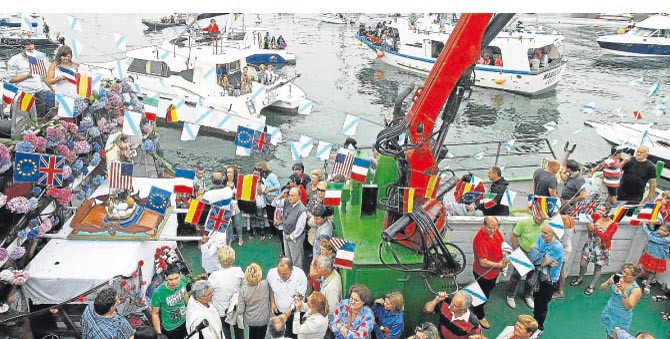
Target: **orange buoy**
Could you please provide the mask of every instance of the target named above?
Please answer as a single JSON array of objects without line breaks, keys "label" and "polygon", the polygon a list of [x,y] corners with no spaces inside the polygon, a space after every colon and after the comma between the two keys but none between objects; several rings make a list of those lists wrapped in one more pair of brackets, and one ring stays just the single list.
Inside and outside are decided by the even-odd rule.
[{"label": "orange buoy", "polygon": [[503,79],[495,79],[494,82],[499,85],[503,84],[506,81]]},{"label": "orange buoy", "polygon": [[383,58],[385,56],[384,52],[380,50],[381,51],[377,51],[377,57],[379,58]]},{"label": "orange buoy", "polygon": [[377,80],[381,80],[383,77],[383,72],[381,70],[377,70],[375,73],[375,79]]}]

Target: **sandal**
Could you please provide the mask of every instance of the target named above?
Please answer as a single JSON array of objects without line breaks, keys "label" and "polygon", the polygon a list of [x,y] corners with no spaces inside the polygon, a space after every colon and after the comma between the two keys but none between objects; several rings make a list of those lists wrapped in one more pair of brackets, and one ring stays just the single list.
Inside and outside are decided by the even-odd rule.
[{"label": "sandal", "polygon": [[583,281],[583,279],[575,279],[577,280],[573,280],[570,284],[570,286],[576,286],[580,285]]},{"label": "sandal", "polygon": [[661,312],[662,316],[663,319],[667,321],[668,320],[670,320],[670,314],[663,312]]},{"label": "sandal", "polygon": [[585,295],[590,296],[594,294],[594,288],[589,286],[589,287],[586,288],[584,292]]},{"label": "sandal", "polygon": [[651,300],[654,302],[659,302],[670,299],[667,296],[663,295],[654,295],[656,296],[652,296]]}]

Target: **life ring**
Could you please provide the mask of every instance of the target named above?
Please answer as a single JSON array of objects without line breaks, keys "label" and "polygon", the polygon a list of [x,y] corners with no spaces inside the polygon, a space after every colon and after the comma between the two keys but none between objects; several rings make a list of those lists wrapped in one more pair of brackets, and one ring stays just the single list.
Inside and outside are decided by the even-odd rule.
[{"label": "life ring", "polygon": [[505,81],[504,79],[500,78],[499,79],[495,79],[494,82],[499,85],[502,85]]},{"label": "life ring", "polygon": [[384,52],[380,50],[381,51],[377,51],[377,58],[383,58],[385,56]]}]

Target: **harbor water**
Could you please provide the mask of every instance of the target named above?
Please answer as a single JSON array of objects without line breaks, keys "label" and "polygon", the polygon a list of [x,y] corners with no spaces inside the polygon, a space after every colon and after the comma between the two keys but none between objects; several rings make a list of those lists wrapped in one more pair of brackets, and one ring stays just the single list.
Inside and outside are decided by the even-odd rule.
[{"label": "harbor water", "polygon": [[[595,40],[599,35],[610,34],[625,23],[616,24],[587,18],[593,16],[568,14],[546,15],[520,16],[525,24],[543,24],[561,32],[566,38],[562,47],[567,64],[563,77],[555,90],[537,99],[491,89],[473,88],[471,95],[465,100],[447,138],[448,142],[537,137],[547,138],[560,158],[566,140],[578,145],[573,158],[581,162],[593,162],[609,154],[609,145],[590,128],[583,125],[585,120],[635,122],[632,111],[642,111],[643,118],[640,122],[667,125],[668,116],[653,114],[660,99],[666,97],[670,71],[670,59],[641,59],[603,55]],[[237,157],[232,141],[202,134],[193,142],[180,142],[181,129],[160,128],[162,146],[166,159],[180,167],[204,166],[208,171],[222,169],[224,165],[234,163],[249,171],[255,162],[263,160],[282,178],[287,178],[292,163],[289,142],[296,141],[303,135],[329,142],[341,145],[346,137],[340,132],[347,113],[361,118],[356,135],[359,146],[370,146],[381,129],[384,116],[391,113],[395,97],[407,86],[421,86],[425,76],[393,68],[376,59],[376,54],[353,38],[358,25],[339,25],[320,22],[318,14],[262,14],[262,25],[270,28],[274,35],[283,35],[290,51],[297,55],[297,64],[284,67],[279,71],[289,76],[301,74],[295,83],[303,89],[315,106],[310,116],[289,116],[266,110],[267,124],[280,127],[284,141],[267,154],[252,153],[252,157]],[[129,49],[158,44],[179,34],[184,27],[168,28],[158,32],[144,33],[140,18],[157,17],[163,14],[78,14],[83,32],[69,32],[65,14],[47,14],[45,18],[53,33],[62,31],[68,39],[74,37],[84,45],[78,62],[100,62],[122,57],[123,53],[114,47],[113,32],[125,34]],[[473,145],[468,151],[474,154],[496,152],[497,145]],[[323,168],[323,162],[314,156],[314,151],[304,161],[306,169]],[[661,89],[657,95],[648,97],[648,88],[659,80]],[[365,15],[366,24],[370,25],[387,18],[383,16]],[[580,106],[595,102],[596,111],[584,113]],[[558,124],[558,129],[549,131],[543,125],[552,121]],[[477,159],[464,159],[472,166]],[[405,104],[405,112],[409,109],[409,98]],[[441,165],[451,165],[447,159]],[[614,111],[621,107],[621,115]],[[504,158],[499,165],[506,166]]]}]

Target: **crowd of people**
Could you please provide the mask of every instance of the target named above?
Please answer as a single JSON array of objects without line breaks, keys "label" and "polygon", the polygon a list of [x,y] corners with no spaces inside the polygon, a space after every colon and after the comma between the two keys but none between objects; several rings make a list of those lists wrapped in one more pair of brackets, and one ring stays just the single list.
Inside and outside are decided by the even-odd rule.
[{"label": "crowd of people", "polygon": [[391,50],[398,51],[400,38],[399,35],[398,30],[389,25],[385,22],[378,22],[375,27],[370,26],[366,27],[363,23],[359,26],[358,33],[359,36],[364,37],[374,45],[379,45],[386,49]]}]

